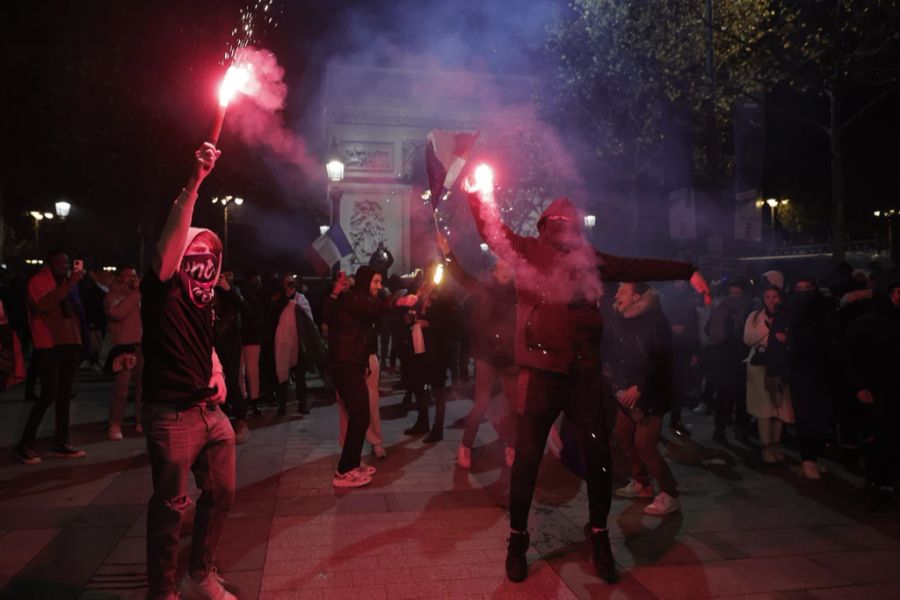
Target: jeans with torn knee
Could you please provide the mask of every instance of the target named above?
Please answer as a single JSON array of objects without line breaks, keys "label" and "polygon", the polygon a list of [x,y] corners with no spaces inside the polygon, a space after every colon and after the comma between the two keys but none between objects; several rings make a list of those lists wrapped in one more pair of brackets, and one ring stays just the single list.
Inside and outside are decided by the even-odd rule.
[{"label": "jeans with torn knee", "polygon": [[213,567],[217,545],[234,498],[236,480],[234,430],[220,407],[203,403],[179,411],[175,406],[147,402],[143,408],[143,421],[153,480],[153,494],[149,502],[147,520],[147,550],[149,598],[166,597],[175,591],[178,548],[183,519],[192,502],[189,492],[188,477],[191,472],[201,493],[196,503],[188,573],[196,579],[204,578]]}]

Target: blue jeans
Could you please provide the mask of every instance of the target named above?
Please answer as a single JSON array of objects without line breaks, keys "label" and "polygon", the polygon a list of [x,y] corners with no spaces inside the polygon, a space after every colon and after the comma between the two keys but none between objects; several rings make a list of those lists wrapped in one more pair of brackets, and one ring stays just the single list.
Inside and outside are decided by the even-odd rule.
[{"label": "blue jeans", "polygon": [[234,431],[228,419],[218,406],[201,404],[179,411],[174,406],[148,402],[144,404],[142,418],[151,465],[153,482],[153,494],[149,502],[147,521],[147,547],[149,598],[165,597],[175,591],[178,548],[183,518],[192,502],[188,492],[188,475],[192,471],[201,494],[196,504],[188,573],[196,579],[203,579],[212,569],[217,545],[234,498],[236,480]]}]

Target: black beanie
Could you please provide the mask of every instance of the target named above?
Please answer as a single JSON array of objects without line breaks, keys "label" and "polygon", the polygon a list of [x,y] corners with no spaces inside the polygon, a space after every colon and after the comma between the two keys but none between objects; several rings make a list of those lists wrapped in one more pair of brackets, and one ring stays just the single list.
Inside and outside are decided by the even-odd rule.
[{"label": "black beanie", "polygon": [[377,274],[376,270],[369,266],[363,265],[358,268],[354,277],[354,288],[362,290],[368,293],[372,278]]}]

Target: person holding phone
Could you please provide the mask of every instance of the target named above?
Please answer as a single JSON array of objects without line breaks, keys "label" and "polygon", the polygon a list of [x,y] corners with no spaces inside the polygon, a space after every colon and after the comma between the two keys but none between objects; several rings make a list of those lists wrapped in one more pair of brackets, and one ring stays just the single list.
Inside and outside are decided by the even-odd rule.
[{"label": "person holding phone", "polygon": [[46,256],[43,268],[28,281],[28,314],[34,348],[34,359],[38,366],[38,376],[41,386],[41,396],[32,407],[20,442],[15,451],[15,459],[27,465],[39,464],[43,459],[32,447],[46,410],[55,403],[55,428],[53,456],[63,458],[80,458],[86,456],[85,452],[69,444],[69,428],[71,393],[77,367],[81,360],[83,337],[77,302],[77,286],[85,271],[71,269],[69,256],[62,250],[53,250]]}]

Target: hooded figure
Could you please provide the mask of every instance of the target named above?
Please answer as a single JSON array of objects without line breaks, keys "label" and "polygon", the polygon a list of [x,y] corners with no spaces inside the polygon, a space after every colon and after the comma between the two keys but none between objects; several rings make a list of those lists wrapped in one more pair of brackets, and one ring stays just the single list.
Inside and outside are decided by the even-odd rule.
[{"label": "hooded figure", "polygon": [[185,406],[211,398],[217,391],[208,385],[214,368],[211,355],[215,340],[212,303],[215,285],[221,270],[221,243],[213,232],[206,229],[191,227],[182,246],[176,270],[168,281],[162,282],[158,276],[144,278],[141,283],[142,302],[141,309],[143,332],[145,402],[162,402]]},{"label": "hooded figure", "polygon": [[523,368],[519,381],[523,411],[520,417],[510,488],[510,534],[506,566],[507,577],[514,582],[526,579],[528,571],[526,556],[529,545],[527,522],[539,467],[551,426],[561,411],[576,424],[578,443],[585,458],[590,519],[587,531],[593,547],[593,563],[598,576],[609,582],[617,577],[606,525],[611,503],[612,469],[600,371],[600,344],[603,326],[600,308],[603,281],[641,281],[690,278],[707,293],[709,288],[690,263],[618,257],[595,250],[582,238],[580,213],[567,198],[554,199],[538,220],[538,237],[527,237],[516,234],[504,224],[489,192],[482,197],[478,192],[469,194],[469,205],[479,233],[496,254],[514,266],[517,301],[514,363]]}]

